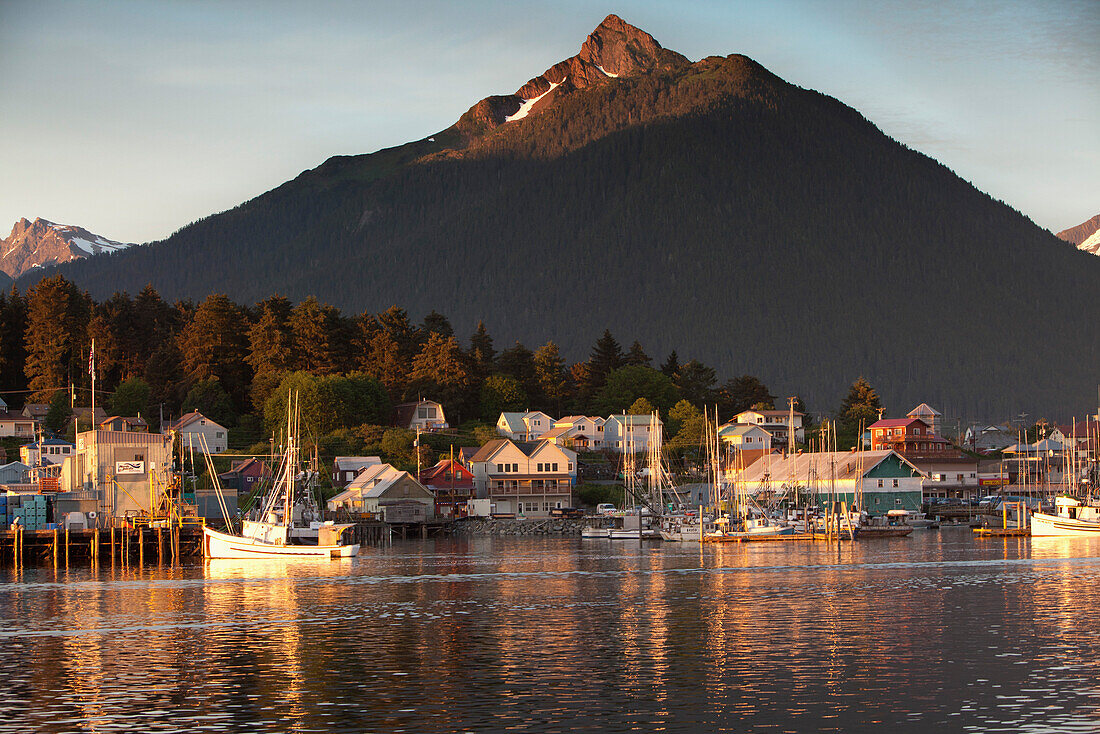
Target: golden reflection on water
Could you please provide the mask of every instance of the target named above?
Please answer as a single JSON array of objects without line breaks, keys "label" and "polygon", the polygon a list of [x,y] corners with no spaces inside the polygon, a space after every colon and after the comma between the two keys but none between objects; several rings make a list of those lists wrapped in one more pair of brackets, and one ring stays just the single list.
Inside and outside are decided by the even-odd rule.
[{"label": "golden reflection on water", "polygon": [[[671,729],[691,732],[718,728],[809,730],[910,724],[907,730],[987,729],[1055,720],[1060,726],[1095,724],[1096,679],[1100,673],[1100,627],[1091,611],[1100,601],[1095,582],[1100,546],[1064,539],[1002,539],[980,542],[943,533],[910,540],[841,544],[650,545],[466,538],[368,549],[357,559],[345,561],[282,560],[218,561],[188,568],[59,573],[56,585],[37,587],[16,576],[0,577],[0,600],[8,626],[26,631],[0,646],[0,675],[17,690],[33,691],[34,705],[18,710],[0,705],[0,732],[150,730],[160,723],[191,729],[466,731]],[[14,651],[19,644],[34,652],[29,669]]]}]

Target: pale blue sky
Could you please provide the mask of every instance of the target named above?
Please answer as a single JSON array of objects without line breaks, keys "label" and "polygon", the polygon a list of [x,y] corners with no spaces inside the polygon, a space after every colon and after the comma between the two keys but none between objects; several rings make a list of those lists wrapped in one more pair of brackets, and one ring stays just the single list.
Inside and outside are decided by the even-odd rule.
[{"label": "pale blue sky", "polygon": [[1100,212],[1100,2],[1089,0],[992,2],[871,0],[738,2],[709,1],[588,3],[479,0],[472,2],[65,2],[0,0],[0,229],[3,235],[21,215],[78,225],[115,240],[157,240],[199,217],[232,207],[337,154],[365,153],[422,137],[451,125],[472,103],[489,94],[509,93],[557,61],[576,53],[586,36],[608,12],[614,12],[691,59],[742,52],[792,83],[824,92],[857,109],[891,136],[941,161],[968,181],[1056,232]]}]

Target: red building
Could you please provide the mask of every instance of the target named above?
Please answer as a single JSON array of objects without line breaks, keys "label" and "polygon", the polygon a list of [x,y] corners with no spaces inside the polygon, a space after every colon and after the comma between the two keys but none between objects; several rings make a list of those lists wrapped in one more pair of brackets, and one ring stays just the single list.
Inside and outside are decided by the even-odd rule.
[{"label": "red building", "polygon": [[434,466],[422,471],[419,477],[420,482],[436,495],[436,514],[455,517],[464,516],[467,500],[475,497],[474,477],[471,471],[457,461],[442,459]]},{"label": "red building", "polygon": [[935,435],[933,429],[922,420],[913,418],[882,419],[869,426],[871,437],[871,450],[893,450],[904,456],[923,455],[940,455],[953,452],[953,448],[948,441]]}]

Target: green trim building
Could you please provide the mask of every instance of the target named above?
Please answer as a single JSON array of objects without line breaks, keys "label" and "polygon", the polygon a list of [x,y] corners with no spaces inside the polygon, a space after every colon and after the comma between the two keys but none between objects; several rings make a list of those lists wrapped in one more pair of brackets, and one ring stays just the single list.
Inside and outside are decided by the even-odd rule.
[{"label": "green trim building", "polygon": [[785,495],[789,497],[811,495],[821,506],[833,500],[867,511],[870,515],[880,515],[894,509],[919,510],[922,503],[922,483],[926,477],[918,468],[894,450],[881,451],[800,453],[784,457],[778,454],[766,454],[743,471],[739,477],[730,477],[752,494],[764,496]]}]

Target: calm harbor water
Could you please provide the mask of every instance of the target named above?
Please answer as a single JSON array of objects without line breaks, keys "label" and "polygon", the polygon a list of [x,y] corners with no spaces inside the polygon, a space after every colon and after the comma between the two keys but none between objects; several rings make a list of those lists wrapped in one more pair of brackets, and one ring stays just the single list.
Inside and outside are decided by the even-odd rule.
[{"label": "calm harbor water", "polygon": [[29,570],[0,572],[0,732],[141,731],[540,731],[865,731],[1100,731],[1100,542],[1074,539],[975,540],[966,529],[944,529],[898,539],[832,545],[770,544],[711,546],[561,539],[459,538],[398,543],[345,562],[224,561],[173,569]]}]

